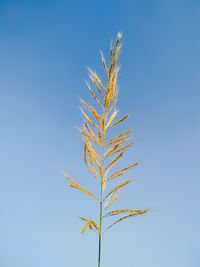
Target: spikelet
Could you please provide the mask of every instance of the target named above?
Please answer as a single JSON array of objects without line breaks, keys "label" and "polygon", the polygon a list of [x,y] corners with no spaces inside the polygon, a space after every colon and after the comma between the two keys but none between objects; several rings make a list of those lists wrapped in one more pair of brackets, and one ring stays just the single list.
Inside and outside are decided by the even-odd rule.
[{"label": "spikelet", "polygon": [[109,178],[108,179],[107,181],[109,181],[121,176],[125,174],[125,172],[119,172],[121,173],[117,173],[113,175]]},{"label": "spikelet", "polygon": [[104,209],[106,207],[115,195],[115,194],[118,192],[113,190],[113,192],[109,195],[107,200],[104,205]]},{"label": "spikelet", "polygon": [[93,76],[89,75],[89,76],[96,88],[99,93],[103,98],[104,99],[105,99],[105,95],[103,94],[101,89],[99,87],[97,83],[95,78]]},{"label": "spikelet", "polygon": [[109,141],[107,145],[117,144],[121,144],[129,140],[130,136],[131,135],[127,135],[127,136],[117,139],[113,140],[114,141]]},{"label": "spikelet", "polygon": [[112,216],[119,215],[123,213],[144,213],[144,211],[142,210],[137,210],[126,209],[122,210],[115,210],[110,212],[105,215],[108,216]]},{"label": "spikelet", "polygon": [[91,197],[99,202],[95,196],[93,194],[79,186],[78,186],[71,184],[68,186],[79,190],[82,191],[91,196]]},{"label": "spikelet", "polygon": [[109,129],[110,129],[115,126],[122,122],[131,116],[129,115],[127,115],[125,116],[110,126]]},{"label": "spikelet", "polygon": [[115,192],[115,194],[118,190],[131,182],[130,178],[129,180],[125,181],[127,182],[122,181],[118,186],[109,193],[107,194],[103,201],[107,198],[113,193]]},{"label": "spikelet", "polygon": [[[108,209],[111,205],[115,203],[119,196],[118,194],[108,205],[106,205],[107,203],[104,205],[104,211]],[[105,217],[105,216],[104,215],[104,217]]]},{"label": "spikelet", "polygon": [[93,198],[98,201],[98,199],[91,193],[83,188],[69,177],[66,173],[65,175],[67,178],[71,183],[70,185],[69,183],[69,186],[77,189],[84,192],[89,195]]},{"label": "spikelet", "polygon": [[106,130],[110,124],[116,116],[118,112],[118,110],[114,110],[114,111],[109,120],[107,124],[106,125]]},{"label": "spikelet", "polygon": [[98,226],[96,224],[92,219],[91,221],[92,225],[97,229],[95,230],[99,230]]},{"label": "spikelet", "polygon": [[95,157],[92,153],[88,146],[88,142],[85,138],[84,146],[85,146],[86,153],[88,153],[91,163],[91,164],[95,161]]},{"label": "spikelet", "polygon": [[99,171],[101,179],[102,182],[103,180],[103,168],[104,167],[100,166]]},{"label": "spikelet", "polygon": [[99,155],[98,155],[92,146],[92,144],[90,142],[88,137],[86,135],[85,137],[85,141],[86,145],[88,148],[88,149],[90,152],[93,159],[93,160],[96,164],[97,165],[99,166],[99,163],[97,162],[97,158],[101,159]]},{"label": "spikelet", "polygon": [[107,155],[107,157],[109,157],[115,155],[117,153],[121,152],[125,150],[134,144],[133,142],[123,147],[122,148],[112,152]]},{"label": "spikelet", "polygon": [[138,165],[140,163],[138,162],[135,163],[117,172],[113,174],[112,174],[108,180],[109,181],[122,175],[127,171],[133,167]]},{"label": "spikelet", "polygon": [[114,86],[109,86],[106,93],[104,105],[105,106],[105,110],[106,112],[113,98],[114,92],[114,88],[115,90]]},{"label": "spikelet", "polygon": [[68,186],[79,190],[82,191],[91,196],[91,197],[99,202],[95,196],[93,194],[79,186],[78,186],[71,184]]},{"label": "spikelet", "polygon": [[108,88],[106,96],[106,102],[105,106],[108,107],[112,101],[113,99],[116,87],[117,77],[118,73],[120,68],[118,67],[114,69],[112,76],[108,83]]},{"label": "spikelet", "polygon": [[88,68],[90,75],[90,76],[94,78],[105,91],[106,89],[100,79],[97,75],[97,74],[93,72],[90,68]]},{"label": "spikelet", "polygon": [[107,167],[106,168],[105,176],[108,172],[117,162],[123,155],[125,153],[121,152]]},{"label": "spikelet", "polygon": [[106,92],[104,107],[105,105],[105,107],[106,112],[108,108],[113,99],[114,94],[115,90],[115,87],[113,83],[109,88],[108,86],[107,94]]},{"label": "spikelet", "polygon": [[107,180],[106,177],[103,181],[102,190],[102,192],[103,194],[106,188],[106,184]]},{"label": "spikelet", "polygon": [[103,143],[102,137],[100,132],[98,132],[99,141],[102,147]]},{"label": "spikelet", "polygon": [[95,109],[85,103],[85,101],[84,101],[81,99],[80,98],[81,103],[90,111],[95,118],[99,124],[100,126],[101,124],[101,120],[100,122],[101,118],[95,110]]},{"label": "spikelet", "polygon": [[115,144],[113,145],[108,149],[104,155],[106,158],[107,158],[109,154],[115,151],[120,145],[121,144]]},{"label": "spikelet", "polygon": [[87,154],[86,145],[84,145],[84,160],[85,164],[88,169],[90,173],[94,175],[94,174],[91,169],[89,165],[88,166],[87,158]]},{"label": "spikelet", "polygon": [[104,110],[104,108],[100,102],[97,98],[93,91],[89,85],[90,84],[86,83],[92,96],[100,107]]},{"label": "spikelet", "polygon": [[121,170],[123,171],[123,172],[128,170],[133,167],[138,165],[140,162],[139,161]]},{"label": "spikelet", "polygon": [[109,226],[104,232],[106,231],[119,222],[123,220],[128,218],[133,217],[144,214],[148,212],[147,210],[143,210],[145,211],[141,211],[140,213],[132,213],[119,219]]},{"label": "spikelet", "polygon": [[104,57],[102,51],[100,51],[102,61],[104,68],[106,71],[107,75],[109,75],[109,71],[108,71]]},{"label": "spikelet", "polygon": [[109,71],[109,75],[108,79],[110,79],[111,76],[116,64],[118,57],[118,56],[121,46],[119,43],[122,36],[122,34],[118,34],[117,39],[116,41],[114,51],[112,47],[111,48],[111,63]]},{"label": "spikelet", "polygon": [[84,160],[85,164],[89,171],[95,178],[99,179],[98,174],[97,176],[96,170],[94,171],[93,169],[93,172],[89,165],[87,161],[87,153],[86,144],[84,144]]},{"label": "spikelet", "polygon": [[94,171],[95,175],[98,179],[99,181],[99,177],[97,172],[94,166],[94,164],[92,160],[89,162],[91,162],[92,170]]},{"label": "spikelet", "polygon": [[81,220],[88,222],[89,220],[83,217],[80,217]]},{"label": "spikelet", "polygon": [[82,229],[82,235],[86,230],[87,228],[90,224],[89,220]]},{"label": "spikelet", "polygon": [[88,134],[87,133],[85,129],[85,131],[81,130],[80,131],[83,135],[84,137],[90,139],[95,143],[99,145],[101,144],[95,139],[95,138]]},{"label": "spikelet", "polygon": [[[110,142],[112,142],[120,138],[125,135],[130,134],[128,133],[132,132],[132,130],[129,130],[111,139]],[[129,136],[130,138],[130,135]]]},{"label": "spikelet", "polygon": [[88,148],[87,144],[85,142],[85,147],[90,159],[90,164],[91,162],[92,169],[95,174],[95,175],[99,180],[97,172],[94,166],[94,163],[96,159],[95,160],[94,156]]},{"label": "spikelet", "polygon": [[65,173],[66,178],[74,185],[78,187],[80,186],[74,181]]},{"label": "spikelet", "polygon": [[104,127],[106,127],[105,123],[106,125],[106,122],[105,118],[102,118],[102,135],[105,136],[105,134],[106,128]]},{"label": "spikelet", "polygon": [[86,147],[88,154],[90,158],[91,164],[93,168],[93,169],[95,172],[96,174],[96,170],[94,168],[94,162],[99,168],[100,166],[100,164],[97,159],[94,153],[89,149],[87,145],[86,146]]},{"label": "spikelet", "polygon": [[97,159],[96,160],[96,155],[94,154],[93,149],[90,143],[88,142],[90,141],[85,138],[85,144],[86,150],[90,158],[91,162],[95,162],[96,166],[98,163],[96,163]]},{"label": "spikelet", "polygon": [[88,122],[89,122],[95,127],[99,129],[99,126],[94,123],[87,115],[83,110],[81,107],[80,111],[81,109],[81,112],[84,116]]},{"label": "spikelet", "polygon": [[89,126],[87,122],[85,122],[85,126],[86,128],[92,137],[93,136],[97,141],[97,137],[96,136]]},{"label": "spikelet", "polygon": [[90,230],[97,230],[98,232],[99,229],[95,222],[93,220],[89,220],[82,217],[79,218],[87,223],[85,225],[82,229],[82,235],[84,233],[87,228],[88,226]]},{"label": "spikelet", "polygon": [[109,113],[110,113],[116,104],[118,95],[118,90],[115,90],[115,93],[113,102],[108,112]]}]

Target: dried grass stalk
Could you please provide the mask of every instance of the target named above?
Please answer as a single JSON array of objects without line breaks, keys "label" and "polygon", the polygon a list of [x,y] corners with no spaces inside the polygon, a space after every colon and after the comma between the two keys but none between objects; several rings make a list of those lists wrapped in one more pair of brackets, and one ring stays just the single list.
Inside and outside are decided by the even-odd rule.
[{"label": "dried grass stalk", "polygon": [[[131,129],[117,135],[109,140],[107,136],[107,131],[110,130],[112,131],[113,127],[118,125],[126,120],[129,116],[129,114],[114,122],[118,113],[116,106],[118,95],[117,81],[119,69],[120,69],[117,63],[121,46],[120,42],[122,34],[118,33],[116,41],[110,50],[110,64],[108,67],[102,52],[101,53],[101,59],[107,76],[106,87],[95,71],[89,70],[89,76],[93,84],[94,90],[87,84],[91,96],[98,108],[96,109],[82,100],[81,101],[83,108],[89,112],[89,117],[81,107],[81,111],[85,119],[84,128],[80,130],[83,137],[84,145],[84,162],[89,172],[96,178],[100,186],[100,194],[99,198],[84,188],[74,181],[66,174],[65,175],[70,182],[69,186],[85,193],[94,199],[99,202],[100,207],[99,220],[99,226],[94,221],[94,220],[81,217],[81,220],[85,222],[82,232],[83,234],[87,228],[98,233],[99,239],[98,262],[98,267],[101,265],[101,239],[103,232],[103,219],[106,217],[111,217],[127,213],[129,214],[119,219],[110,225],[107,229],[109,229],[114,225],[127,218],[136,216],[147,212],[147,210],[132,210],[128,209],[111,211],[106,214],[105,213],[119,198],[118,192],[132,181],[130,180],[122,181],[109,192],[107,189],[107,183],[122,176],[130,169],[138,164],[137,162],[127,167],[115,172],[109,178],[107,175],[111,168],[115,168],[118,162],[124,155],[124,152],[134,143],[124,144],[129,141]],[[110,160],[111,156],[115,156],[114,160]],[[100,108],[100,113],[98,113],[98,109]]]}]

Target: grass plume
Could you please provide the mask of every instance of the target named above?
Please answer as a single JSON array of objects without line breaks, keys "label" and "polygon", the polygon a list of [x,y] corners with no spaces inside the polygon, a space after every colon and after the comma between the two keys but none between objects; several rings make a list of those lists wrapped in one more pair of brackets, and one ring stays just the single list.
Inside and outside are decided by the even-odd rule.
[{"label": "grass plume", "polygon": [[[87,229],[92,230],[97,233],[99,238],[98,257],[98,267],[101,267],[101,256],[102,234],[115,225],[123,220],[147,213],[147,210],[135,210],[131,209],[113,210],[109,211],[111,207],[119,200],[119,193],[122,188],[130,184],[131,180],[126,180],[119,181],[118,185],[111,186],[113,189],[109,192],[107,189],[107,184],[112,184],[114,179],[118,180],[130,169],[138,165],[139,162],[134,163],[129,166],[117,171],[110,175],[107,174],[111,169],[116,168],[118,162],[124,155],[127,149],[133,145],[133,142],[129,142],[131,130],[125,131],[110,139],[107,134],[107,130],[112,134],[113,128],[115,128],[130,117],[130,115],[123,116],[121,119],[116,120],[118,112],[116,107],[118,95],[117,80],[118,74],[120,69],[117,63],[121,46],[122,33],[118,33],[115,43],[110,50],[110,65],[107,64],[102,52],[100,51],[102,63],[107,77],[106,86],[94,70],[89,69],[89,76],[92,82],[92,86],[87,83],[90,94],[94,102],[97,107],[95,108],[80,99],[82,105],[81,112],[84,117],[84,127],[79,131],[82,135],[84,143],[84,161],[88,170],[96,179],[99,184],[99,193],[97,197],[92,193],[82,187],[66,174],[65,175],[70,182],[69,186],[85,193],[91,197],[99,203],[99,223],[97,223],[92,219],[80,218],[85,224],[82,230],[83,234]],[[112,223],[103,231],[103,220],[108,217],[112,218],[116,216],[122,216]]]}]

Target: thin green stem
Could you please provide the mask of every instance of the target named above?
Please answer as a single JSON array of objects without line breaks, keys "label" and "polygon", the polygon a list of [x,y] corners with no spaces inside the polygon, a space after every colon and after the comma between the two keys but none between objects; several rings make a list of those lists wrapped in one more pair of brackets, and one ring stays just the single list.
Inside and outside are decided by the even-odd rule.
[{"label": "thin green stem", "polygon": [[100,202],[100,219],[99,234],[99,250],[98,263],[98,267],[100,267],[101,263],[101,236],[102,234],[101,229],[102,215],[102,202]]}]

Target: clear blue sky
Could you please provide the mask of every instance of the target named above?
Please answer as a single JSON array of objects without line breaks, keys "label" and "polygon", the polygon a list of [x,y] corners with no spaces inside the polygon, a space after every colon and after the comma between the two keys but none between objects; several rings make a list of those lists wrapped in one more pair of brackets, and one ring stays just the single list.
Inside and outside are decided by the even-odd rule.
[{"label": "clear blue sky", "polygon": [[136,146],[127,154],[128,161],[142,160],[142,164],[130,172],[130,176],[135,178],[128,190],[122,192],[119,207],[138,209],[151,208],[151,213],[117,225],[103,236],[103,267],[199,267],[200,214],[199,216],[200,161],[200,0],[159,0],[137,1],[133,0],[97,1],[38,0],[32,1],[0,0],[0,182],[0,267],[97,267],[97,236],[90,231],[82,236],[80,232],[82,224],[77,216],[96,216],[96,204],[88,197],[69,188],[61,171],[66,171],[86,188],[95,189],[92,177],[88,176],[82,157],[82,142],[76,127],[82,125],[82,117],[79,110],[79,96],[87,100],[89,95],[85,83],[88,78],[87,67],[95,68],[101,75],[102,68],[99,55],[100,48],[108,60],[110,39],[115,38],[118,31],[123,31],[123,46],[120,58],[121,69],[119,77],[120,96],[119,100],[120,116],[130,112],[134,114],[124,127],[135,129],[133,138]]}]

